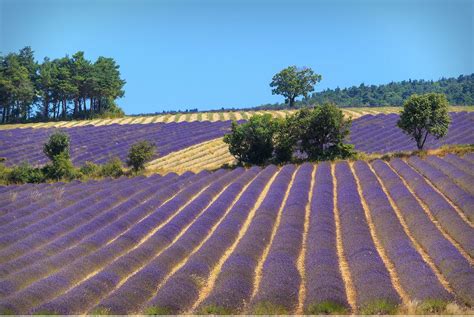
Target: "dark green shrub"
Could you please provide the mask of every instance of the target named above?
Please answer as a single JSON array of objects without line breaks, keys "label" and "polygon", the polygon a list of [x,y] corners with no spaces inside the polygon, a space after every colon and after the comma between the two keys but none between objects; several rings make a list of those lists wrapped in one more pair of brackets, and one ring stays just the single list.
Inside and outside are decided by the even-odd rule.
[{"label": "dark green shrub", "polygon": [[122,161],[117,157],[113,157],[115,158],[110,159],[107,163],[101,166],[100,171],[100,176],[105,177],[111,177],[116,178],[121,176],[124,174],[122,166],[124,166],[123,165]]},{"label": "dark green shrub", "polygon": [[62,154],[62,159],[66,158],[69,159],[69,153],[70,141],[69,136],[65,133],[59,132],[55,132],[50,136],[48,140],[43,147],[43,151],[50,160],[54,161],[55,157]]},{"label": "dark green shrub", "polygon": [[129,151],[127,158],[127,166],[131,167],[134,172],[137,172],[145,168],[145,163],[153,158],[156,149],[155,145],[150,143],[151,142],[144,140],[146,141],[141,141],[136,143],[132,145]]},{"label": "dark green shrub", "polygon": [[336,105],[327,103],[321,106],[316,107],[312,110],[301,112],[298,119],[301,123],[301,148],[308,156],[309,160],[330,160],[338,158],[344,159],[351,157],[354,153],[352,145],[343,143],[345,139],[350,133],[351,119],[345,119],[343,113]]},{"label": "dark green shrub", "polygon": [[82,175],[92,177],[96,177],[100,175],[100,173],[101,167],[98,165],[94,163],[90,162],[86,162],[79,170],[79,171]]},{"label": "dark green shrub", "polygon": [[1,163],[0,164],[0,184],[7,184],[8,182],[9,177],[11,169],[5,166]]},{"label": "dark green shrub", "polygon": [[44,172],[47,178],[54,180],[71,180],[77,178],[78,174],[71,161],[67,152],[62,152],[54,157],[54,159],[51,164],[46,165],[44,168]]},{"label": "dark green shrub", "polygon": [[449,126],[451,120],[448,112],[449,108],[449,104],[444,94],[432,93],[420,95],[414,94],[405,102],[397,125],[407,134],[413,138],[416,142],[418,149],[422,149],[429,134],[433,135],[437,140],[447,134]]},{"label": "dark green shrub", "polygon": [[268,161],[272,156],[274,148],[273,142],[273,138],[277,125],[269,114],[263,115],[254,115],[246,123],[239,125],[235,122],[232,123],[231,132],[230,134],[225,135],[224,140],[225,143],[229,144],[229,152],[241,163],[247,163],[260,165]]},{"label": "dark green shrub", "polygon": [[276,163],[282,163],[291,161],[300,135],[300,131],[297,117],[293,115],[294,116],[289,116],[284,119],[274,119],[276,123],[276,129],[273,142],[274,142],[274,159]]},{"label": "dark green shrub", "polygon": [[24,162],[18,166],[13,167],[6,176],[9,183],[19,184],[26,183],[40,183],[45,180],[45,176],[40,168],[33,167],[28,162]]}]

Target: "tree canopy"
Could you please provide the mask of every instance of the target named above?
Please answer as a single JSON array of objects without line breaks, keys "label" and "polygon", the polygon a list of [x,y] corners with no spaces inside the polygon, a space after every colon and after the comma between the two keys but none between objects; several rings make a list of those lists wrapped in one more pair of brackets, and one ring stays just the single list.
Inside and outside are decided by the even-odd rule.
[{"label": "tree canopy", "polygon": [[321,75],[317,74],[310,68],[305,67],[299,69],[295,66],[291,66],[284,69],[272,77],[272,81],[269,86],[274,88],[271,93],[285,96],[285,103],[287,103],[289,107],[293,107],[296,97],[301,96],[307,97],[309,92],[314,91],[314,85],[321,80]]},{"label": "tree canopy", "polygon": [[231,133],[224,136],[224,142],[228,144],[230,153],[241,163],[261,165],[269,162],[280,163],[294,161],[294,154],[298,152],[298,160],[306,159],[314,161],[321,160],[332,160],[338,158],[344,159],[354,155],[353,145],[343,143],[350,131],[351,121],[344,118],[343,112],[333,104],[325,104],[311,109],[305,108],[283,119],[272,118],[270,114],[252,116],[248,122],[239,125],[233,121]]},{"label": "tree canopy", "polygon": [[404,107],[400,115],[400,118],[397,124],[404,132],[412,137],[415,141],[419,150],[423,149],[423,147],[429,134],[438,139],[446,135],[448,131],[450,120],[448,109],[449,104],[444,94],[430,93],[429,94],[419,95],[413,95],[405,102]]},{"label": "tree canopy", "polygon": [[[346,88],[327,89],[320,92],[315,92],[300,101],[295,101],[295,106],[297,107],[320,104],[327,102],[334,103],[341,107],[365,107],[388,106],[402,106],[405,101],[413,94],[421,94],[433,92],[445,94],[450,105],[474,105],[474,74],[469,75],[461,75],[456,78],[442,78],[436,81],[430,80],[407,80],[380,85],[367,85],[363,84]],[[256,109],[280,109],[285,108],[289,105],[280,103],[274,104],[267,104],[256,107]]]},{"label": "tree canopy", "polygon": [[94,62],[87,60],[81,50],[70,57],[66,56],[52,60],[46,57],[41,64],[34,60],[34,53],[30,47],[25,47],[17,53],[10,53],[4,56],[0,55],[0,105],[1,123],[8,123],[25,121],[31,119],[39,120],[92,117],[106,113],[123,113],[115,103],[116,99],[124,96],[123,88],[126,82],[121,77],[118,65],[113,58],[100,57]]}]

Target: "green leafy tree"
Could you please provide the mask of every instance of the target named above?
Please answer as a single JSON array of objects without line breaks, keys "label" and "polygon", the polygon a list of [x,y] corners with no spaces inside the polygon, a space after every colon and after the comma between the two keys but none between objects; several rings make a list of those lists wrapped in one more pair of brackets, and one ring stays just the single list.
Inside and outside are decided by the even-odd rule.
[{"label": "green leafy tree", "polygon": [[113,157],[105,164],[101,166],[100,171],[100,175],[104,177],[111,177],[116,178],[121,176],[124,174],[122,168],[123,164],[121,160],[117,157]]},{"label": "green leafy tree", "polygon": [[41,169],[31,166],[28,162],[24,162],[19,165],[12,168],[9,172],[7,176],[7,181],[12,184],[35,183],[40,183],[44,181],[45,177]]},{"label": "green leafy tree", "polygon": [[61,132],[55,132],[49,137],[48,141],[44,144],[43,149],[44,154],[52,161],[59,155],[62,153],[63,157],[69,158],[70,143],[70,139],[68,134]]},{"label": "green leafy tree", "polygon": [[450,122],[449,112],[448,114],[449,104],[445,95],[436,93],[429,93],[422,95],[412,95],[405,103],[397,124],[402,130],[416,141],[417,147],[420,151],[423,148],[429,134],[438,139],[447,134]]},{"label": "green leafy tree", "polygon": [[145,141],[140,141],[132,145],[129,151],[127,158],[127,165],[132,168],[133,172],[137,172],[145,168],[145,163],[152,159],[155,153],[156,148],[154,144],[152,144],[148,141],[144,140]]},{"label": "green leafy tree", "polygon": [[291,66],[284,69],[278,73],[272,78],[272,81],[269,86],[274,88],[271,93],[285,96],[285,102],[288,103],[289,107],[293,107],[296,97],[303,95],[305,98],[308,97],[308,93],[314,90],[314,85],[321,80],[321,75],[317,74],[310,68],[305,68],[299,69],[295,66]]},{"label": "green leafy tree", "polygon": [[64,151],[55,156],[52,160],[51,164],[46,165],[44,168],[44,173],[49,179],[58,180],[64,179],[69,180],[75,179],[77,175],[77,171],[76,171],[70,158],[68,152]]},{"label": "green leafy tree", "polygon": [[54,132],[50,137],[43,147],[43,151],[47,157],[51,160],[51,164],[46,165],[44,168],[44,173],[48,178],[58,180],[62,179],[66,179],[70,180],[76,177],[76,171],[74,167],[70,158],[70,140],[69,136],[65,133],[59,132]]},{"label": "green leafy tree", "polygon": [[298,142],[301,136],[301,126],[300,122],[299,113],[292,115],[290,115],[283,119],[274,119],[276,123],[276,128],[273,141],[274,143],[274,158],[277,163],[282,163],[291,161],[296,148]]},{"label": "green leafy tree", "polygon": [[111,104],[106,102],[111,99],[115,100],[124,96],[123,86],[124,86],[126,82],[120,78],[120,74],[119,67],[113,58],[108,58],[100,56],[93,65],[92,75],[89,82],[91,89],[91,108],[98,113],[101,113],[107,110],[107,105]]},{"label": "green leafy tree", "polygon": [[92,75],[93,67],[89,60],[85,59],[83,51],[79,51],[72,56],[71,63],[71,79],[73,84],[77,89],[72,97],[74,105],[73,116],[76,117],[81,113],[86,112],[86,102],[87,96],[91,94],[90,79]]},{"label": "green leafy tree", "polygon": [[35,88],[33,82],[31,81],[28,69],[22,65],[19,55],[12,53],[1,59],[0,72],[0,99],[2,111],[2,122],[14,122],[22,119],[26,119],[30,113],[32,104],[35,99]]},{"label": "green leafy tree", "polygon": [[228,144],[230,153],[241,163],[262,164],[268,161],[272,156],[274,148],[273,137],[276,130],[276,123],[268,113],[264,115],[254,115],[246,123],[239,125],[235,122],[232,122],[231,133],[224,136],[224,142]]},{"label": "green leafy tree", "polygon": [[349,144],[344,143],[345,138],[350,134],[351,120],[345,118],[341,110],[333,104],[327,103],[317,107],[312,110],[305,110],[299,114],[299,118],[301,125],[301,148],[308,156],[309,160],[323,160],[341,158],[349,158],[353,153],[353,146]]}]

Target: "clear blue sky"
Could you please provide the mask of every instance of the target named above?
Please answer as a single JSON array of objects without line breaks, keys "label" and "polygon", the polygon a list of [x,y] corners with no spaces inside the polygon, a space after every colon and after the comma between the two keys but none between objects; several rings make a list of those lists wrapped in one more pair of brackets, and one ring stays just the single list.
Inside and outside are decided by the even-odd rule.
[{"label": "clear blue sky", "polygon": [[127,80],[125,98],[118,101],[128,114],[187,108],[212,109],[223,107],[247,107],[282,101],[281,96],[272,96],[269,83],[276,72],[289,65],[308,66],[324,77],[316,90],[364,84],[377,84],[408,79],[436,79],[473,73],[474,0],[421,1],[417,0],[308,1],[210,0],[195,1],[187,0],[154,1],[138,0],[0,0],[0,51],[5,54],[28,45],[34,49],[38,61],[45,56],[55,58],[83,50],[88,58],[93,60],[101,55],[115,58],[121,67],[122,77]]}]

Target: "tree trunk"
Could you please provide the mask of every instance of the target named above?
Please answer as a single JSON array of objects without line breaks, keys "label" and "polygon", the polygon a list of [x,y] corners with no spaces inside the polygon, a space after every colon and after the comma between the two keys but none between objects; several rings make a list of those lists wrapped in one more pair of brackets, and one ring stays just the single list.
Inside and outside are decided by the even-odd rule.
[{"label": "tree trunk", "polygon": [[422,150],[426,141],[428,135],[428,131],[427,131],[424,136],[423,141],[422,140],[421,146],[417,147],[420,149],[418,150]]},{"label": "tree trunk", "polygon": [[296,97],[290,97],[289,100],[289,108],[292,108],[294,104],[295,98]]},{"label": "tree trunk", "polygon": [[66,98],[63,98],[62,109],[62,117],[65,118],[66,116],[67,107],[67,103]]},{"label": "tree trunk", "polygon": [[46,119],[48,119],[49,115],[49,99],[47,96],[43,102],[43,117]]},{"label": "tree trunk", "polygon": [[78,98],[74,98],[74,106],[73,115],[75,116],[78,112],[79,109]]}]

